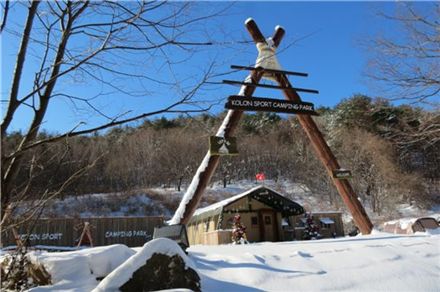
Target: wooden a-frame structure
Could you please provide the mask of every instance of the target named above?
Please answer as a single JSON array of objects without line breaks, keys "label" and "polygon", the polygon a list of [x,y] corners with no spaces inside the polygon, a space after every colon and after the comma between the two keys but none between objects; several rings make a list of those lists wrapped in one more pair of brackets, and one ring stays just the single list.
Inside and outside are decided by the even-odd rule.
[{"label": "wooden a-frame structure", "polygon": [[[352,215],[355,223],[359,229],[363,234],[370,234],[373,226],[363,207],[348,180],[335,177],[334,173],[341,169],[339,164],[311,116],[306,114],[298,114],[297,117],[319,158],[323,164],[334,183],[345,204],[348,208]],[[216,155],[211,155],[208,151],[180,204],[173,218],[171,219],[170,224],[187,224],[197,207],[205,190],[211,179],[219,162],[220,156]],[[263,75],[270,74],[272,80],[276,82],[287,100],[295,102],[301,102],[301,99],[297,92],[298,90],[292,87],[285,72],[269,68],[257,67],[248,67],[251,71],[242,86],[239,95],[244,97],[251,98]],[[253,19],[248,19],[245,23],[246,27],[257,47],[262,45],[269,45],[274,48],[278,47],[286,31],[282,27],[277,26],[272,37],[266,40]],[[238,110],[229,110],[216,136],[228,138],[232,136],[244,111]]]}]

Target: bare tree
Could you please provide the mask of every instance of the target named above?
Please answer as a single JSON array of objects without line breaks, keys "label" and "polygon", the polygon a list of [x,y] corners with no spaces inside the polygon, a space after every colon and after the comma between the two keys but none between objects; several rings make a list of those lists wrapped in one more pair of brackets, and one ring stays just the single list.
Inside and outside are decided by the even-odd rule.
[{"label": "bare tree", "polygon": [[412,102],[421,102],[439,107],[440,85],[440,4],[436,2],[426,3],[414,3],[402,2],[396,4],[396,15],[390,15],[383,13],[379,13],[380,17],[390,21],[390,25],[396,26],[401,29],[395,35],[388,35],[376,36],[368,41],[368,48],[371,53],[370,66],[368,72],[368,76],[381,84],[387,96],[393,100],[402,99]]},{"label": "bare tree", "polygon": [[[399,147],[408,148],[423,144],[422,148],[427,148],[437,150],[440,144],[440,39],[440,4],[436,2],[414,3],[402,2],[396,4],[396,11],[394,15],[379,13],[380,17],[388,21],[390,25],[399,28],[395,34],[376,36],[368,41],[367,47],[370,53],[370,60],[366,75],[381,89],[380,93],[385,97],[393,101],[402,101],[406,103],[422,105],[430,111],[420,116],[412,130],[396,133],[400,136]],[[408,120],[406,124],[414,124],[413,120]]]},{"label": "bare tree", "polygon": [[383,215],[385,211],[395,211],[395,204],[404,202],[413,203],[413,201],[423,202],[426,198],[426,191],[422,188],[421,177],[414,173],[410,174],[405,173],[400,170],[395,160],[392,144],[376,135],[369,133],[364,130],[357,128],[342,128],[338,138],[340,141],[339,149],[344,155],[344,164],[351,169],[353,173],[353,186],[355,187],[360,198],[370,205],[372,211],[379,215]]},{"label": "bare tree", "polygon": [[[34,151],[51,142],[65,140],[69,137],[87,134],[162,113],[201,112],[208,109],[209,105],[202,107],[194,102],[194,97],[200,90],[212,73],[212,64],[197,76],[182,76],[174,73],[174,66],[185,61],[200,48],[213,44],[204,30],[204,21],[221,14],[223,10],[214,8],[200,16],[191,13],[192,2],[117,1],[42,1],[34,0],[28,2],[14,3],[13,10],[7,1],[2,7],[4,14],[1,25],[1,33],[21,39],[15,63],[10,90],[6,99],[7,105],[1,125],[2,144],[19,110],[23,108],[30,109],[31,115],[29,126],[20,142],[12,149],[1,154],[2,174],[1,179],[2,195],[1,199],[2,221],[17,197],[24,198],[29,188],[17,182],[18,174],[26,164],[34,173],[36,168],[32,165]],[[84,129],[84,122],[80,120],[70,131],[50,137],[40,137],[41,128],[46,119],[49,106],[56,99],[65,99],[80,111],[85,109],[99,117],[99,123]],[[101,108],[102,100],[114,97],[121,99],[146,97],[161,91],[156,88],[162,88],[168,95],[169,104],[157,108],[147,107],[137,110],[114,112]],[[11,20],[15,9],[28,10],[25,24],[22,28]],[[90,94],[85,96],[77,94],[78,87],[88,86]],[[163,78],[163,71],[169,74],[170,78]],[[31,83],[26,76],[34,76]],[[67,83],[77,85],[70,88]],[[35,176],[32,172],[29,177]]]}]

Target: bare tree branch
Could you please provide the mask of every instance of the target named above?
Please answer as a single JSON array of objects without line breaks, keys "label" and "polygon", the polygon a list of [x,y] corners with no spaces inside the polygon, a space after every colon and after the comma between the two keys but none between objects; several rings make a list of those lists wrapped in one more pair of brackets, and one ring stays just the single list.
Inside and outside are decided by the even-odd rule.
[{"label": "bare tree branch", "polygon": [[186,104],[197,92],[206,82],[207,74],[204,79],[192,89],[192,90],[179,100],[168,106],[159,110],[141,114],[128,118],[122,119],[118,119],[119,117],[114,118],[109,122],[105,124],[99,126],[84,130],[78,131],[71,131],[62,135],[34,142],[34,143],[24,146],[13,153],[4,157],[6,161],[14,158],[20,155],[24,152],[43,144],[56,142],[67,138],[82,135],[89,134],[98,131],[113,127],[131,122],[138,120],[143,119],[150,116],[155,116],[164,113],[197,113],[209,111],[212,105],[203,108],[191,109],[181,109],[183,110],[174,109],[178,106]]},{"label": "bare tree branch", "polygon": [[[221,44],[208,38],[202,39],[193,29],[210,18],[220,15],[229,7],[199,15],[188,14],[188,10],[192,3],[135,1],[124,2],[112,1],[95,2],[86,0],[76,1],[71,0],[48,2],[33,0],[29,5],[27,18],[22,34],[7,26],[4,32],[21,38],[7,109],[1,125],[2,143],[5,139],[18,109],[22,107],[30,107],[32,111],[28,128],[13,148],[2,152],[1,163],[2,211],[6,210],[11,203],[32,191],[32,186],[39,177],[34,172],[42,172],[33,156],[39,153],[44,155],[44,147],[50,143],[76,136],[85,135],[162,113],[196,113],[208,110],[211,106],[204,107],[193,103],[195,96],[210,77],[211,69],[194,85],[195,76],[179,76],[172,67],[192,55],[199,48]],[[93,111],[94,115],[105,118],[104,122],[81,131],[76,127],[69,132],[51,137],[40,134],[50,104],[56,98],[67,98],[74,104],[80,104]],[[104,97],[110,91],[113,98],[118,92],[121,98],[151,94],[158,86],[162,86],[169,95],[170,89],[177,92],[177,96],[171,96],[169,102],[157,110],[145,109],[134,112],[121,109],[119,113],[110,114],[99,106],[98,96]],[[31,57],[38,64],[36,69],[26,63],[35,72],[32,81],[22,85],[21,78],[25,64],[25,57]],[[72,90],[64,90],[64,84],[74,82],[81,82],[92,85],[89,95],[78,94]],[[170,78],[165,81],[164,74],[159,75],[154,72],[162,70],[161,66],[168,66]],[[24,166],[28,169],[27,181],[18,181],[19,171],[23,172]],[[14,12],[6,1],[4,8],[4,12]],[[1,30],[3,30],[7,15],[5,15]],[[172,54],[177,49],[180,54]],[[137,88],[130,86],[136,82]]]},{"label": "bare tree branch", "polygon": [[15,68],[10,92],[8,109],[2,122],[0,126],[1,130],[1,136],[5,136],[7,128],[8,128],[15,112],[19,105],[17,98],[22,73],[29,41],[29,38],[33,24],[34,17],[37,11],[37,8],[40,2],[35,0],[33,0],[29,8],[28,16],[26,22],[23,32],[22,40],[19,51],[17,55],[16,67]]},{"label": "bare tree branch", "polygon": [[376,37],[370,40],[367,47],[372,54],[367,72],[367,76],[382,88],[383,94],[392,100],[408,100],[413,103],[417,102],[429,104],[434,108],[439,106],[440,80],[440,23],[436,20],[440,19],[440,9],[438,3],[427,3],[421,7],[413,3],[402,2],[397,6],[403,10],[394,17],[380,12],[380,16],[388,20],[393,24],[401,27],[402,34],[395,36]]},{"label": "bare tree branch", "polygon": [[[4,29],[6,24],[9,11],[9,0],[6,0],[3,9],[3,17],[2,21],[0,25],[0,34]],[[3,2],[2,5],[3,7]]]},{"label": "bare tree branch", "polygon": [[20,214],[20,220],[17,220],[12,223],[8,222],[10,216],[4,216],[2,221],[0,223],[0,227],[2,232],[6,232],[11,229],[15,227],[19,226],[35,218],[37,213],[41,213],[47,202],[60,195],[64,190],[78,179],[78,178],[91,169],[96,166],[97,162],[109,153],[103,153],[91,163],[84,167],[78,170],[73,174],[55,191],[50,191],[47,189],[42,195],[39,200],[33,202],[29,202],[32,206],[25,206],[26,202],[27,201],[21,200],[14,204],[9,204],[7,208],[9,214],[13,213],[18,207],[24,207],[25,209],[24,213]]}]

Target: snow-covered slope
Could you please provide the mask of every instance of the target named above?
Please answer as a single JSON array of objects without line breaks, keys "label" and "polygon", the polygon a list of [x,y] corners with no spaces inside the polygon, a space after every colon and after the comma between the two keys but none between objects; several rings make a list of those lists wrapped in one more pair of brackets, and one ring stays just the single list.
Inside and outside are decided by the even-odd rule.
[{"label": "snow-covered slope", "polygon": [[[377,232],[373,235],[323,240],[272,243],[268,242],[245,245],[193,246],[189,248],[189,256],[202,278],[202,291],[408,291],[440,291],[440,236],[427,233],[401,236]],[[122,257],[115,247],[107,262],[97,260],[91,267],[91,261],[84,259],[87,255],[96,257],[100,250],[108,254],[108,248],[92,248],[76,252],[63,253],[64,260],[71,259],[64,265],[58,265],[56,281],[53,286],[33,289],[32,291],[51,291],[59,289],[74,291],[89,291],[98,284],[94,275],[86,273],[90,271],[103,270],[96,266],[100,263],[113,267],[123,257],[129,258],[127,253]],[[48,263],[54,262],[53,258],[61,257],[61,253],[43,253],[33,255]],[[58,276],[63,275],[63,280]]]},{"label": "snow-covered slope", "polygon": [[[165,188],[160,187],[124,193],[96,194],[85,195],[53,200],[45,207],[43,217],[88,217],[153,216],[162,215],[167,219],[171,218],[185,193],[185,187],[180,193],[173,188]],[[316,212],[321,211],[336,211],[338,208],[331,204],[328,195],[313,194],[305,185],[286,180],[275,181],[271,180],[265,180],[264,185],[280,193],[302,205],[308,211]],[[219,182],[209,185],[198,208],[202,208],[256,187],[262,183],[249,180],[243,180],[228,184],[226,188]],[[429,210],[424,210],[413,205],[403,204],[395,206],[394,212],[385,212],[379,216],[373,212],[369,206],[363,202],[367,212],[375,225],[380,226],[383,222],[402,217],[422,217],[431,216],[438,217],[440,207]],[[340,201],[339,210],[344,212],[343,217],[347,230],[350,230],[351,215]]]},{"label": "snow-covered slope", "polygon": [[[69,196],[65,198],[49,201],[44,210],[43,217],[97,217],[144,216],[162,215],[169,219],[173,215],[186,190],[179,192],[172,188],[163,188],[159,187],[145,190],[134,191],[125,193],[96,194],[92,194],[77,196]],[[230,184],[225,189],[222,184],[214,183],[207,188],[206,193],[202,198],[201,207],[220,201],[226,198],[243,192],[261,184],[253,181],[245,180]],[[320,201],[312,196],[305,196],[311,192],[303,185],[285,181],[273,182],[275,181],[267,181],[266,184],[270,187],[300,202],[301,203],[305,198],[308,202],[313,200]]]}]

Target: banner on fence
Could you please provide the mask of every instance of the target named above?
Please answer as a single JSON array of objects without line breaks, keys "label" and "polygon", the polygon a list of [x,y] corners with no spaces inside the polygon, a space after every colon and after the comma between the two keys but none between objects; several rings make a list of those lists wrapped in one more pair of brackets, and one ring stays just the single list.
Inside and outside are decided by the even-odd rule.
[{"label": "banner on fence", "polygon": [[[31,246],[40,245],[73,247],[77,245],[82,233],[85,222],[89,222],[89,228],[94,246],[101,246],[115,244],[124,244],[130,247],[141,246],[146,242],[152,239],[155,227],[160,227],[164,225],[162,216],[149,216],[147,217],[138,217],[84,218],[64,218],[42,219],[36,220],[20,226],[16,229],[19,237],[23,243],[28,240]],[[0,243],[1,247],[16,245],[16,242],[12,230],[6,230],[2,235]]]}]

